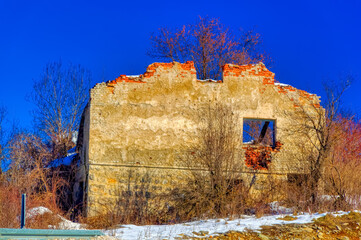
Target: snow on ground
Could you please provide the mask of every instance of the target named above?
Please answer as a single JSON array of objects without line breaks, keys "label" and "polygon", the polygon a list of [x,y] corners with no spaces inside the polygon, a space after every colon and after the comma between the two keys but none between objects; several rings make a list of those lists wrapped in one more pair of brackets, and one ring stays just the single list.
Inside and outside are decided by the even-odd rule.
[{"label": "snow on ground", "polygon": [[59,215],[62,221],[59,223],[58,227],[59,229],[72,230],[85,230],[86,228],[85,224],[76,223],[66,219],[63,217]]},{"label": "snow on ground", "polygon": [[53,213],[48,208],[40,206],[41,207],[35,207],[26,211],[26,218],[31,218],[37,215],[43,215],[45,213]]},{"label": "snow on ground", "polygon": [[[70,221],[59,215],[57,215],[60,219],[61,220],[58,226],[53,226],[51,225],[47,226],[51,229],[60,229],[77,230],[86,229],[84,224],[76,223]],[[36,207],[32,208],[27,211],[26,212],[26,218],[31,218],[36,216],[37,215],[42,215],[46,213],[54,214],[53,213],[53,212],[47,208],[45,207],[39,206],[41,207]]]},{"label": "snow on ground", "polygon": [[[305,213],[295,216],[297,219],[290,221],[281,220],[281,218],[292,212],[292,209],[279,206],[277,202],[272,202],[271,208],[285,214],[280,214],[265,216],[258,218],[254,216],[242,216],[242,218],[230,220],[228,219],[213,219],[196,221],[171,225],[147,225],[143,226],[129,225],[121,225],[119,228],[111,230],[103,230],[105,235],[124,240],[145,239],[149,240],[170,239],[174,239],[182,235],[186,235],[192,237],[198,237],[193,232],[198,233],[202,231],[208,233],[204,236],[212,236],[228,232],[229,231],[244,231],[245,229],[256,230],[260,230],[262,225],[289,224],[301,224],[310,223],[314,219],[325,216],[327,213],[319,213],[311,214]],[[60,216],[62,221],[57,228],[62,229],[74,229],[72,230],[86,229],[86,225],[72,222]],[[37,207],[27,211],[27,217],[31,217],[39,214],[52,213],[50,210],[44,207]],[[349,212],[338,212],[333,215],[341,215],[346,214]],[[49,228],[53,228],[53,226],[49,226]]]},{"label": "snow on ground", "polygon": [[[244,231],[245,229],[260,230],[261,225],[288,224],[300,224],[309,223],[313,220],[326,215],[328,213],[322,213],[310,214],[304,213],[306,214],[296,215],[297,219],[292,221],[278,220],[286,215],[279,215],[265,216],[258,218],[254,216],[243,216],[243,218],[233,220],[221,219],[215,219],[190,222],[181,224],[169,225],[149,225],[145,226],[127,225],[122,225],[122,227],[117,229],[104,231],[106,235],[115,237],[122,240],[139,239],[157,240],[162,239],[174,239],[182,234],[193,237],[198,237],[193,232],[198,233],[202,231],[207,232],[206,236],[213,236],[233,230],[234,231]],[[345,212],[338,212],[337,215],[347,214]]]},{"label": "snow on ground", "polygon": [[271,209],[271,212],[281,214],[291,214],[295,211],[294,210],[293,208],[288,208],[280,205],[279,202],[275,201],[273,203],[272,201],[269,205]]}]

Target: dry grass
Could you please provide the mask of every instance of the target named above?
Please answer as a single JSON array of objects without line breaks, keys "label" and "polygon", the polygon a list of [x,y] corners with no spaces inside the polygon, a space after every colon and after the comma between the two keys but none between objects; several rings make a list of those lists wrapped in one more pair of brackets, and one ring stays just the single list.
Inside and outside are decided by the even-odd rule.
[{"label": "dry grass", "polygon": [[[6,176],[2,175],[4,176],[0,176],[0,228],[19,228],[20,224],[21,206],[21,196],[24,191],[21,187],[18,187],[10,181],[6,180]],[[62,214],[61,210],[58,207],[54,198],[57,198],[53,192],[33,192],[27,191],[26,209],[29,210],[35,207],[42,206],[50,209],[53,213],[46,213],[42,215],[34,216],[26,219],[26,228],[46,228],[50,225],[56,226],[60,221],[58,214]]]},{"label": "dry grass", "polygon": [[4,186],[0,186],[0,228],[16,228],[20,226],[20,222],[18,218],[19,215],[20,217],[21,208],[20,204],[21,198],[18,189],[15,188],[11,186],[8,187]]},{"label": "dry grass", "polygon": [[[20,228],[21,203],[21,192],[16,188],[12,186],[0,186],[0,228]],[[27,208],[28,210],[34,207],[41,206],[46,206],[50,208],[53,213],[46,213],[39,215],[33,216],[26,219],[26,228],[48,229],[49,225],[57,226],[61,220],[58,215],[60,212],[58,208],[52,208],[52,202],[49,202],[49,199],[44,196],[29,196],[27,199]]]},{"label": "dry grass", "polygon": [[292,221],[299,219],[298,218],[294,216],[288,215],[283,217],[277,218],[277,220]]}]

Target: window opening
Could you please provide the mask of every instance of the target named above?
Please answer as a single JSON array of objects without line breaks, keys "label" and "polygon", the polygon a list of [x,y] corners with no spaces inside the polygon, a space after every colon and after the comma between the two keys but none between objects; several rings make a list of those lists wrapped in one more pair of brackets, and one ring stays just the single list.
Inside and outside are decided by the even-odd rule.
[{"label": "window opening", "polygon": [[275,145],[275,120],[265,119],[249,119],[245,118],[244,120],[243,118],[243,144],[258,145],[270,146],[274,147]]}]

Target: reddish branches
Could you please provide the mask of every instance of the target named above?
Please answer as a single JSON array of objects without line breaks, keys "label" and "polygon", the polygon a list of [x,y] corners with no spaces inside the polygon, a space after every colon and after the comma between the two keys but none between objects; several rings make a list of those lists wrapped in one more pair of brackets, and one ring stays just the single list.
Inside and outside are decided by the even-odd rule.
[{"label": "reddish branches", "polygon": [[185,25],[179,29],[171,30],[168,28],[160,28],[157,34],[151,35],[151,41],[152,47],[148,53],[149,56],[162,60],[167,60],[183,62],[190,61],[194,61],[199,79],[220,79],[222,72],[222,66],[228,63],[241,65],[260,62],[265,60],[266,56],[260,51],[261,39],[260,35],[251,30],[243,33],[239,36],[233,34],[233,32],[220,23],[219,19],[211,18],[205,18],[199,17],[199,21],[190,25]]}]

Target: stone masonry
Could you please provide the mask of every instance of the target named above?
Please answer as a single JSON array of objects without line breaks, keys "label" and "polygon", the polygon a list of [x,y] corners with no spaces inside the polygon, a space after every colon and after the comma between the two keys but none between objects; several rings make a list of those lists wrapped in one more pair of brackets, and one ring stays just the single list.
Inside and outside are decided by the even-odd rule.
[{"label": "stone masonry", "polygon": [[[149,179],[152,191],[159,192],[171,189],[176,184],[183,180],[188,170],[178,159],[187,144],[194,142],[199,121],[197,112],[211,103],[221,102],[232,107],[239,117],[237,125],[242,126],[245,119],[265,119],[274,121],[275,141],[274,146],[259,146],[241,142],[239,147],[240,155],[239,163],[242,168],[243,180],[246,184],[255,173],[259,187],[268,175],[287,180],[287,173],[305,173],[305,165],[294,157],[299,154],[294,146],[296,140],[300,140],[298,134],[288,134],[294,123],[293,118],[300,111],[313,111],[321,108],[319,97],[288,85],[275,82],[274,73],[267,70],[263,63],[240,66],[228,64],[223,67],[223,81],[197,80],[194,62],[174,63],[154,63],[149,66],[144,74],[137,76],[122,75],[114,80],[97,84],[91,91],[91,99],[83,115],[79,137],[78,148],[80,159],[80,165],[77,175],[76,191],[86,204],[86,212],[89,217],[105,210],[111,210],[120,193],[130,187],[130,182],[138,178],[143,182],[146,175]],[[260,156],[261,151],[263,158],[269,158],[269,168],[252,165]]]}]

